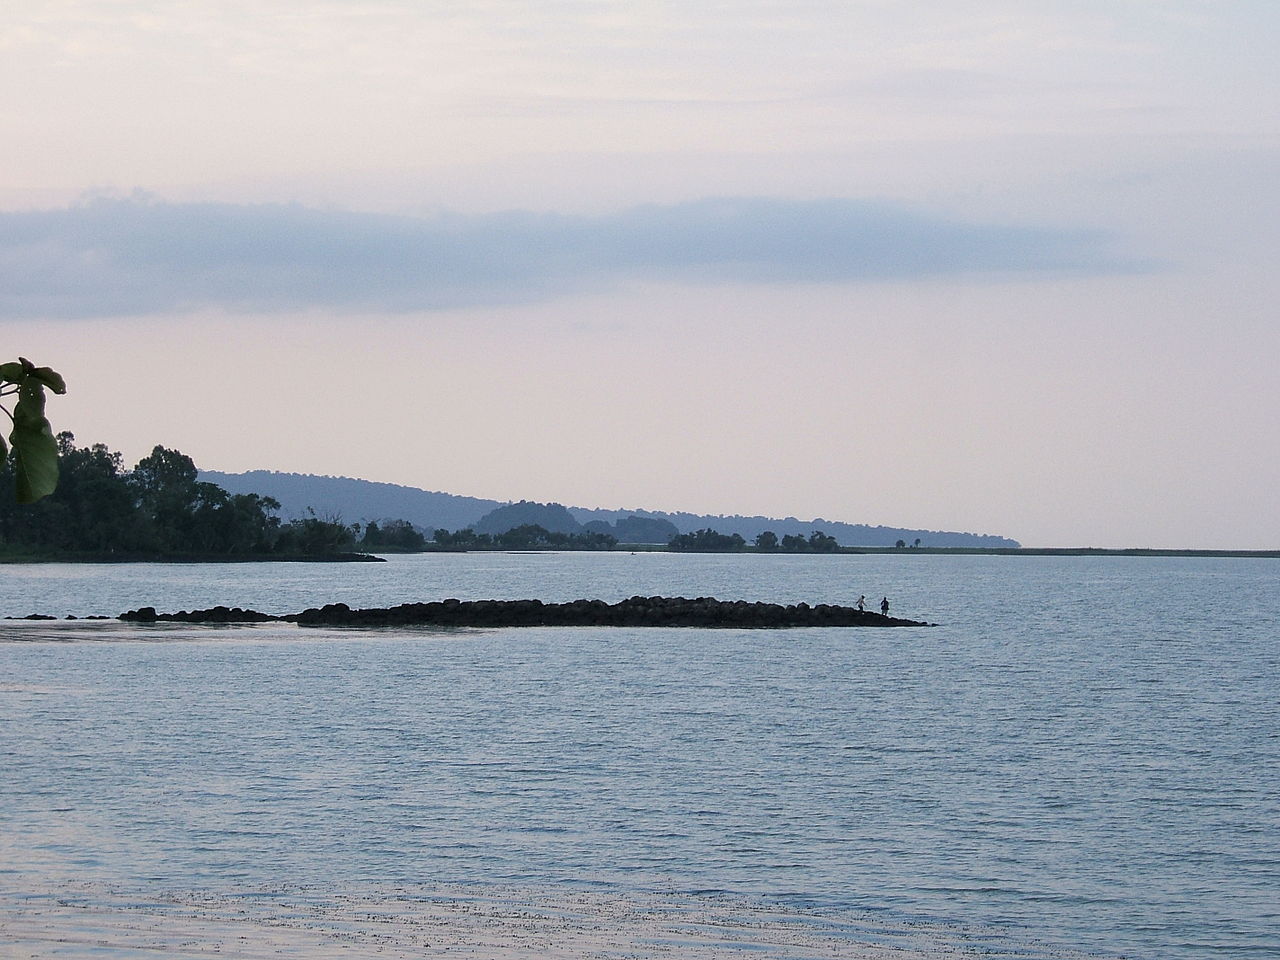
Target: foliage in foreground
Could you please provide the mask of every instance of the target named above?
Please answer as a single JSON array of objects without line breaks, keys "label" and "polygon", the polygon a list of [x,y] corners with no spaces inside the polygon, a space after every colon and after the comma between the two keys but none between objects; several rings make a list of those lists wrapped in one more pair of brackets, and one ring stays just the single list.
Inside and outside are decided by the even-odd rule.
[{"label": "foliage in foreground", "polygon": [[[0,398],[18,396],[13,410],[0,406],[13,423],[9,441],[12,451],[12,473],[17,503],[33,503],[52,493],[58,482],[58,446],[44,412],[46,387],[57,394],[65,394],[66,386],[62,376],[47,367],[38,367],[21,356],[18,361],[0,364]],[[9,463],[9,449],[0,437],[0,460]]]}]

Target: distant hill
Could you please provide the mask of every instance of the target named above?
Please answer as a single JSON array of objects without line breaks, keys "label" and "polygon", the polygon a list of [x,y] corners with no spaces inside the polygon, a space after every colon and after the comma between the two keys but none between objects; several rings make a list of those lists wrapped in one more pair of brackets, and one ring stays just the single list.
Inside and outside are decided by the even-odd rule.
[{"label": "distant hill", "polygon": [[585,530],[614,536],[620,543],[639,544],[665,544],[680,533],[679,529],[668,520],[655,517],[643,517],[630,515],[619,519],[612,523],[600,519],[590,520],[583,524]]},{"label": "distant hill", "polygon": [[708,528],[727,535],[738,534],[749,542],[765,530],[771,530],[780,537],[790,534],[807,536],[817,529],[835,538],[843,546],[892,546],[900,539],[911,545],[919,537],[922,546],[946,547],[1016,548],[1021,545],[1014,540],[995,535],[854,524],[817,518],[810,520],[733,515],[698,515],[684,512],[672,513],[658,511],[570,508],[570,512],[585,525],[596,520],[615,521],[632,516],[670,521],[682,534]]},{"label": "distant hill", "polygon": [[[199,479],[214,483],[233,493],[258,493],[279,500],[284,520],[305,517],[309,507],[321,518],[339,518],[347,522],[405,519],[429,534],[440,527],[451,531],[476,526],[484,516],[500,508],[519,504],[422,490],[412,487],[347,478],[260,471],[234,474],[202,470]],[[576,523],[599,530],[596,520],[612,526],[633,516],[671,523],[680,534],[710,527],[724,534],[738,534],[748,541],[767,529],[781,537],[788,534],[807,536],[815,530],[821,530],[845,546],[891,546],[900,539],[911,545],[918,537],[922,546],[943,547],[1017,548],[1019,542],[996,535],[863,525],[823,519],[803,520],[793,517],[703,515],[657,511],[568,507],[567,512]],[[650,529],[669,529],[662,525]]]},{"label": "distant hill", "polygon": [[438,528],[454,530],[472,526],[484,515],[505,504],[499,501],[460,496],[398,485],[341,477],[320,476],[259,470],[234,474],[201,470],[199,479],[217,484],[232,493],[258,493],[280,501],[282,517],[287,520],[305,517],[309,507],[321,518],[339,518],[349,523],[358,521],[404,519],[428,533]]},{"label": "distant hill", "polygon": [[516,527],[526,525],[537,525],[550,532],[557,533],[574,534],[582,532],[583,527],[562,504],[550,503],[546,504],[521,500],[517,503],[500,506],[481,517],[474,525],[475,532],[494,535],[504,533]]}]

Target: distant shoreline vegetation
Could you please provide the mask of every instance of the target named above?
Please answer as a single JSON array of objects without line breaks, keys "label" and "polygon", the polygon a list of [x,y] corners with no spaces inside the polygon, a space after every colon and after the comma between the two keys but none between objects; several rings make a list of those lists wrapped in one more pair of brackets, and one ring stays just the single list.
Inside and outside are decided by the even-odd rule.
[{"label": "distant shoreline vegetation", "polygon": [[[56,491],[35,504],[22,504],[0,497],[0,562],[202,562],[378,560],[373,554],[523,550],[626,551],[664,551],[682,553],[847,554],[1053,556],[1280,557],[1280,551],[1065,548],[1024,548],[1016,544],[928,545],[919,537],[889,545],[843,545],[815,522],[808,534],[761,531],[752,538],[706,526],[683,533],[665,516],[633,514],[580,522],[561,504],[524,501],[499,505],[460,529],[434,528],[430,537],[408,519],[381,519],[346,525],[338,515],[320,516],[309,506],[303,516],[284,521],[277,516],[282,506],[274,497],[250,491],[234,492],[202,479],[192,459],[177,451],[158,446],[130,470],[124,469],[121,455],[100,444],[79,448],[70,432],[57,435],[60,477]],[[0,469],[0,484],[13,483],[11,458]]]},{"label": "distant shoreline vegetation", "polygon": [[538,524],[523,524],[495,534],[479,533],[469,528],[454,532],[441,529],[435,530],[433,542],[438,548],[454,550],[499,550],[540,548],[544,549],[606,551],[614,549],[618,546],[617,538],[608,534],[588,531],[580,533],[566,533],[548,530]]},{"label": "distant shoreline vegetation", "polygon": [[816,531],[807,538],[789,535],[771,544],[766,530],[764,544],[747,542],[739,534],[725,535],[710,528],[678,536],[667,544],[613,542],[607,536],[597,540],[549,532],[535,525],[526,525],[498,535],[478,534],[469,528],[455,532],[436,530],[436,538],[414,552],[477,552],[527,549],[699,553],[865,555],[912,555],[1042,557],[1065,556],[1103,557],[1201,557],[1280,558],[1280,550],[1163,549],[1159,548],[1029,548],[933,547],[910,545],[886,547],[842,546],[821,531]]},{"label": "distant shoreline vegetation", "polygon": [[[78,448],[70,432],[58,433],[59,480],[55,491],[37,503],[23,505],[0,497],[0,559],[12,561],[159,561],[330,560],[371,559],[357,555],[355,531],[339,521],[312,516],[283,523],[275,514],[280,503],[254,493],[231,493],[214,484],[197,480],[198,471],[190,457],[159,445],[130,471],[123,468],[122,456],[101,444]],[[13,461],[8,459],[0,470],[0,484],[12,484]]]},{"label": "distant shoreline vegetation", "polygon": [[280,516],[285,519],[302,518],[310,507],[318,515],[384,522],[382,518],[400,518],[431,538],[431,531],[472,529],[479,533],[498,533],[523,524],[536,524],[551,532],[572,533],[591,531],[613,535],[622,544],[666,544],[672,536],[709,528],[726,535],[739,534],[748,544],[764,531],[807,538],[815,529],[835,538],[840,545],[854,547],[889,547],[899,540],[912,544],[918,539],[933,547],[1019,548],[1019,541],[992,534],[871,525],[822,518],[772,517],[755,515],[673,512],[635,507],[620,509],[492,500],[354,478],[255,470],[241,473],[202,471],[200,479],[215,483],[229,491],[270,496],[281,504]]}]

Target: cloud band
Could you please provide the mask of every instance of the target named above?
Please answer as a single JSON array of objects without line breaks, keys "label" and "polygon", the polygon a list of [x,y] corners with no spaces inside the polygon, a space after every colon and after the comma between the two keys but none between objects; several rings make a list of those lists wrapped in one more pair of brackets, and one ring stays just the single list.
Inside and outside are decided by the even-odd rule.
[{"label": "cloud band", "polygon": [[1130,267],[1107,252],[1102,233],[959,222],[880,202],[834,199],[802,201],[761,198],[727,198],[638,207],[596,217],[514,212],[477,215],[443,214],[423,218],[314,209],[291,205],[174,204],[131,198],[96,200],[57,210],[0,213],[0,316],[8,319],[148,315],[212,307],[236,311],[271,312],[313,308],[400,312],[543,300],[575,291],[601,289],[626,279],[705,283],[821,283],[912,279],[944,275],[1114,271]]}]

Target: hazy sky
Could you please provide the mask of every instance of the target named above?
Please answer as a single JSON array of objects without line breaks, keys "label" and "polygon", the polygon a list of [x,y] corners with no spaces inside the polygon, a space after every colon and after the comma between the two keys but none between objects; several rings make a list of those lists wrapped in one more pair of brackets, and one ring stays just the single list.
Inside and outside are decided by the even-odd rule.
[{"label": "hazy sky", "polygon": [[7,358],[21,354],[64,373],[71,392],[49,403],[55,425],[138,458],[160,442],[215,470],[272,469],[363,477],[470,495],[598,506],[797,516],[1003,534],[1033,545],[1280,547],[1280,270],[1280,5],[1271,0],[790,0],[786,2],[267,0],[43,0],[0,12],[0,314]]}]

